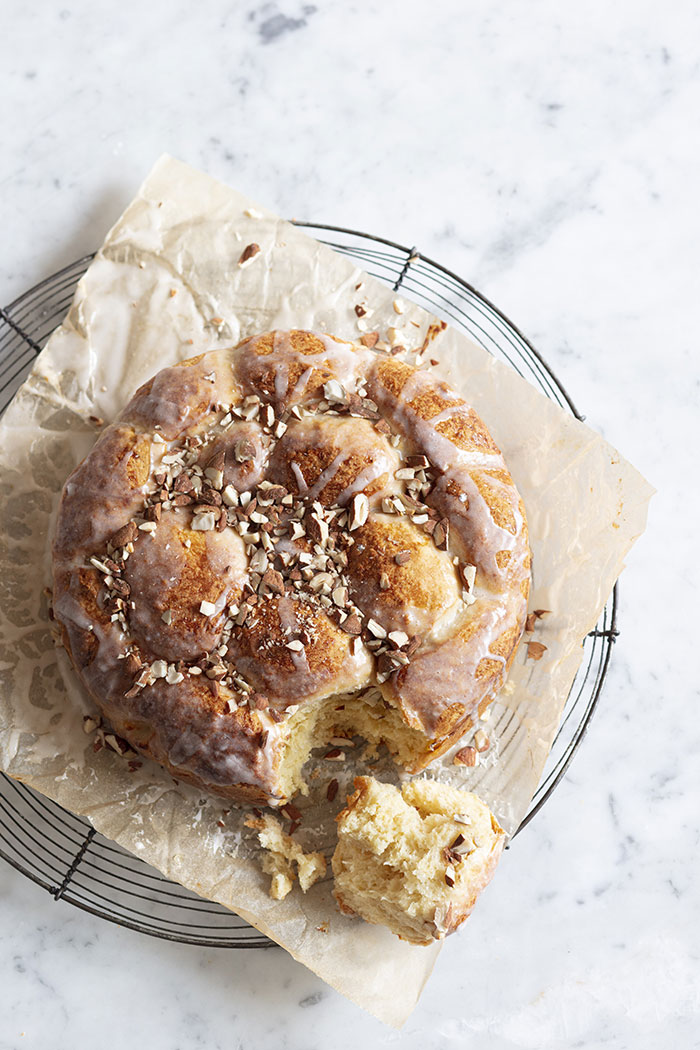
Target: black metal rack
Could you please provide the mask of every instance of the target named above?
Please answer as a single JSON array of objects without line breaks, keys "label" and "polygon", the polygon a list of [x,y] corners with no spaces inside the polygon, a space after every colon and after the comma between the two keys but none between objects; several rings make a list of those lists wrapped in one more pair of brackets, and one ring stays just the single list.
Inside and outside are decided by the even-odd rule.
[{"label": "black metal rack", "polygon": [[[2,774],[0,778],[0,856],[53,895],[97,916],[152,936],[210,947],[249,948],[271,946],[271,942],[234,913],[171,882],[146,863],[96,832],[88,821],[69,812],[27,786]],[[541,356],[509,319],[467,282],[414,249],[356,231],[321,224],[298,222],[321,241],[359,263],[365,271],[468,334],[479,345],[510,366],[567,411],[582,419],[568,393]],[[51,332],[62,320],[70,306],[76,285],[94,257],[90,254],[56,272],[0,311],[0,413],[6,408]],[[595,628],[584,641],[584,658],[566,702],[561,722],[539,786],[518,832],[536,815],[561,780],[584,736],[602,690],[617,632],[617,586],[607,603]]]}]

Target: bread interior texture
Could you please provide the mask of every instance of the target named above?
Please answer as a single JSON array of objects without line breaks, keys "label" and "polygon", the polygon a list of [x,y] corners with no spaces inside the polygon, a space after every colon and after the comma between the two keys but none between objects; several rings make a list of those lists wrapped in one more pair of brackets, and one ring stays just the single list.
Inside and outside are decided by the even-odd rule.
[{"label": "bread interior texture", "polygon": [[332,860],[335,894],[342,910],[356,913],[369,922],[384,925],[403,939],[416,944],[426,944],[453,931],[470,914],[480,890],[488,883],[502,849],[504,833],[486,805],[473,794],[432,780],[418,779],[406,783],[399,789],[364,776],[355,780],[357,790],[338,819],[338,845]]},{"label": "bread interior texture", "polygon": [[288,733],[279,769],[280,787],[285,797],[290,798],[298,792],[306,792],[306,786],[302,773],[312,749],[326,745],[333,735],[357,735],[374,745],[385,744],[398,764],[403,767],[411,767],[425,753],[426,741],[424,734],[407,726],[397,709],[387,704],[377,688],[349,694],[336,694],[323,699],[305,703],[287,719]]}]

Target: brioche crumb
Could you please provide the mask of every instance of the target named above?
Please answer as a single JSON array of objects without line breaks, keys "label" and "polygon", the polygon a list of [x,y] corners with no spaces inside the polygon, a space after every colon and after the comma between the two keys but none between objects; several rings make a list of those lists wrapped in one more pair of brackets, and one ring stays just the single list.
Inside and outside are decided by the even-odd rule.
[{"label": "brioche crumb", "polygon": [[504,832],[486,805],[473,794],[432,780],[416,779],[403,784],[401,790],[368,777],[355,778],[355,791],[338,817],[338,845],[333,856],[334,892],[342,912],[356,913],[369,922],[385,925],[401,938],[415,944],[428,944],[454,931],[469,916],[479,894],[491,878],[504,844]]},{"label": "brioche crumb", "polygon": [[262,871],[272,876],[269,893],[272,898],[278,900],[284,899],[292,889],[295,877],[304,893],[326,873],[326,860],[322,853],[318,852],[305,853],[300,845],[290,836],[284,832],[280,823],[275,817],[265,813],[262,817],[246,821],[247,825],[258,829],[258,842],[268,852],[261,860]]},{"label": "brioche crumb", "polygon": [[368,741],[363,756],[366,761],[375,755],[380,743],[384,743],[400,765],[410,768],[419,762],[425,748],[425,738],[421,732],[406,725],[399,710],[385,702],[379,689],[371,687],[354,693],[334,694],[321,700],[301,705],[297,711],[287,719],[288,733],[278,772],[281,793],[289,799],[299,792],[307,794],[308,790],[302,771],[313,749],[327,744],[331,737],[340,734],[356,734]]},{"label": "brioche crumb", "polygon": [[272,876],[269,892],[270,897],[276,900],[283,900],[293,888],[293,875],[286,871],[273,869],[275,865],[284,863],[282,859],[271,854],[263,863],[263,870]]}]

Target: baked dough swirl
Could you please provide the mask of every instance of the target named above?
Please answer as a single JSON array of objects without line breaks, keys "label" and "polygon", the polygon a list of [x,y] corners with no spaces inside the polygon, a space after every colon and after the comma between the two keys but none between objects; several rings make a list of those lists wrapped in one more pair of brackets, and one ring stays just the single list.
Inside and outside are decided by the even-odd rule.
[{"label": "baked dough swirl", "polygon": [[77,675],[118,735],[181,779],[235,800],[280,805],[303,787],[302,768],[312,748],[347,730],[386,744],[399,764],[416,773],[463,735],[476,708],[482,712],[502,686],[524,627],[530,572],[525,510],[502,456],[478,415],[441,380],[392,357],[323,333],[278,330],[254,337],[234,348],[209,352],[163,370],[141,387],[64,484],[54,540],[54,613]]}]

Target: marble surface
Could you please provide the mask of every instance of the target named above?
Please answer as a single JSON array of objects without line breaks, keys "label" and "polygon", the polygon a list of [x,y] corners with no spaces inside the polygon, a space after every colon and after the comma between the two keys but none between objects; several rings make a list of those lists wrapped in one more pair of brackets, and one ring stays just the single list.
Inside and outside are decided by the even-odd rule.
[{"label": "marble surface", "polygon": [[692,0],[661,5],[641,0],[579,5],[406,0],[402,6],[376,2],[162,2],[29,4],[6,0],[0,44],[0,98],[2,102],[0,299],[3,303],[98,244],[158,154],[166,150],[246,190],[283,214],[361,228],[413,245],[461,273],[512,316],[556,370],[588,420],[657,485],[648,531],[634,550],[621,583],[620,636],[599,711],[569,773],[543,811],[514,844],[464,932],[449,940],[419,1006],[400,1034],[385,1028],[337,995],[279,951],[225,952],[152,941],[59,904],[4,864],[0,865],[0,1047],[118,1047],[141,1039],[153,1049],[208,1047],[308,1050],[318,1047],[628,1048],[700,1047],[700,886],[694,871],[700,834],[700,724],[690,625],[696,616],[700,370],[697,345],[698,144],[700,15]]}]

